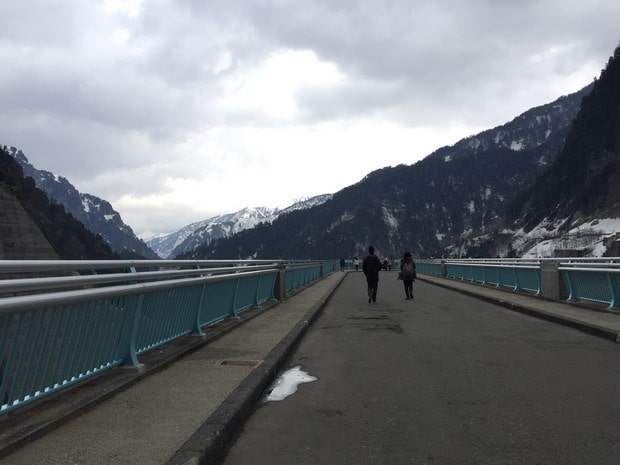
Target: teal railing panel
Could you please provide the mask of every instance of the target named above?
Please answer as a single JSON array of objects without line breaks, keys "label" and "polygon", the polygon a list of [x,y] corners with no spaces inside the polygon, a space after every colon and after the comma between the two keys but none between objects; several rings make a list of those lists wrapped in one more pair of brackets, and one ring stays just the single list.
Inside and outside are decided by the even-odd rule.
[{"label": "teal railing panel", "polygon": [[261,275],[261,280],[258,285],[256,302],[260,305],[260,304],[270,300],[275,300],[275,296],[274,293],[277,276],[278,274],[276,270],[271,273]]},{"label": "teal railing panel", "polygon": [[467,271],[467,267],[463,265],[455,264],[446,264],[447,277],[454,279],[462,280],[466,280],[465,273]]},{"label": "teal railing panel", "polygon": [[[416,272],[429,275],[438,277],[441,276],[441,263],[416,262]],[[399,269],[399,265],[395,262],[395,267],[396,265]]]},{"label": "teal railing panel", "polygon": [[139,328],[136,339],[136,353],[140,354],[185,335],[192,333],[196,326],[196,318],[202,289],[202,285],[195,286],[167,289],[145,294],[137,323]]},{"label": "teal railing panel", "polygon": [[286,268],[286,290],[289,292],[299,288],[320,277],[321,265],[316,265],[312,266],[309,266]]},{"label": "teal railing panel", "polygon": [[539,295],[541,291],[541,282],[540,269],[531,267],[517,267],[513,268],[514,272],[515,272],[517,289],[520,290],[533,293]]},{"label": "teal railing panel", "polygon": [[518,285],[517,278],[514,267],[493,267],[496,273],[497,277],[497,286],[514,290],[518,290]]},{"label": "teal railing panel", "polygon": [[262,276],[253,276],[245,278],[239,277],[238,280],[238,286],[235,301],[235,312],[237,313],[259,305],[257,298],[257,290],[259,287]]},{"label": "teal railing panel", "polygon": [[540,294],[540,272],[538,268],[517,266],[480,264],[469,264],[447,263],[446,266],[447,277],[451,278],[485,285],[535,293]]},{"label": "teal railing panel", "polygon": [[205,294],[203,304],[200,310],[200,316],[199,321],[201,325],[205,325],[212,324],[228,317],[234,317],[234,301],[237,284],[237,280],[226,280],[220,281],[208,282],[205,286]]},{"label": "teal railing panel", "polygon": [[588,301],[608,304],[612,307],[616,305],[617,298],[614,294],[614,287],[613,283],[618,279],[618,274],[611,275],[604,271],[596,271],[574,269],[570,270],[561,270],[560,272],[564,283],[568,292],[568,300],[581,301]]},{"label": "teal railing panel", "polygon": [[[334,272],[339,269],[339,264],[336,262],[327,262],[322,264],[322,276],[326,276]],[[354,269],[354,267],[351,261],[347,261],[347,268],[350,269]]]},{"label": "teal railing panel", "polygon": [[484,284],[489,283],[493,283],[493,280],[488,276],[488,272],[486,267],[463,267],[463,275],[466,276],[468,281]]},{"label": "teal railing panel", "polygon": [[120,298],[97,300],[0,315],[3,331],[0,352],[2,356],[2,381],[0,385],[0,399],[5,401],[0,408],[2,414],[82,381],[103,371],[122,364],[123,360],[118,356],[122,351],[119,347],[128,309],[137,302],[134,295]]}]

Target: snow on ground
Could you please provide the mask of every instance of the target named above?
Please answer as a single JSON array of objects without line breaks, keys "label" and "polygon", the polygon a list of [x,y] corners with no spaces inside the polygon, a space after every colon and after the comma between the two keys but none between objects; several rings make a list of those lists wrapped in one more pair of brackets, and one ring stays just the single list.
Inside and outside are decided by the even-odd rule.
[{"label": "snow on ground", "polygon": [[295,366],[280,375],[269,390],[265,401],[280,401],[293,394],[297,391],[299,384],[315,381],[319,379],[301,370],[301,366]]}]

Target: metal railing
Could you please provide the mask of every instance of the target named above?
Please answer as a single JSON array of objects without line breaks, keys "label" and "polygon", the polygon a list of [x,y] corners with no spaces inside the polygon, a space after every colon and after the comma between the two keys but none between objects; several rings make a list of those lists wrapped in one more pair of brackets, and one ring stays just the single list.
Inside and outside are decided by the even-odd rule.
[{"label": "metal railing", "polygon": [[460,280],[507,289],[541,295],[545,283],[540,274],[544,271],[552,274],[559,285],[563,285],[563,289],[559,293],[561,300],[591,302],[608,305],[612,309],[620,309],[620,257],[594,258],[579,258],[547,259],[470,259],[448,260],[421,260],[416,262],[418,273]]},{"label": "metal railing", "polygon": [[529,261],[501,263],[496,261],[480,262],[464,262],[446,261],[445,264],[447,276],[451,278],[469,281],[501,288],[523,291],[539,295],[541,291],[540,270],[539,264]]},{"label": "metal railing", "polygon": [[141,354],[185,335],[203,335],[204,328],[226,318],[236,318],[241,312],[275,298],[276,283],[285,275],[286,291],[290,292],[338,269],[336,261],[316,262],[243,261],[0,261],[0,416],[104,371],[122,365],[137,366]]},{"label": "metal railing", "polygon": [[610,308],[620,308],[620,266],[618,265],[599,263],[591,263],[586,266],[582,263],[561,263],[558,269],[564,284],[567,291],[567,300],[572,301],[586,301],[605,304],[608,304]]}]

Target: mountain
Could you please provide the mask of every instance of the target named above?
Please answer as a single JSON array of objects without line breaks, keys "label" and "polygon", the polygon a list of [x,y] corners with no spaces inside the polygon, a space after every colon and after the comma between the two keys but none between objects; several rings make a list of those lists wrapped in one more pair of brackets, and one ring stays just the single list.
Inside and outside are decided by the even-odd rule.
[{"label": "mountain", "polygon": [[527,230],[531,229],[544,220],[549,222],[563,220],[566,227],[592,218],[592,214],[606,211],[616,215],[620,209],[620,47],[618,47],[588,96],[584,98],[581,107],[563,148],[552,167],[540,177],[530,191],[524,195],[525,199],[515,220]]},{"label": "mountain", "polygon": [[202,221],[190,224],[173,233],[148,239],[146,242],[160,257],[169,258],[182,254],[189,253],[201,245],[209,243],[215,239],[230,236],[244,230],[253,228],[262,223],[271,223],[281,214],[292,211],[310,208],[326,201],[331,198],[331,194],[326,194],[299,201],[286,208],[281,210],[274,208],[263,207],[245,208],[235,213],[216,216]]},{"label": "mountain", "polygon": [[460,242],[467,236],[490,232],[502,220],[507,205],[521,191],[529,187],[554,161],[562,146],[583,99],[593,89],[591,85],[571,95],[564,96],[549,104],[530,109],[508,123],[464,139],[452,146],[441,148],[415,164],[384,168],[368,174],[363,180],[336,193],[332,199],[314,208],[279,216],[271,225],[262,225],[229,238],[216,240],[190,254],[184,254],[183,258],[309,258],[363,256],[368,245],[373,244],[381,256],[398,256],[407,249],[419,257],[444,256],[448,248]]},{"label": "mountain", "polygon": [[574,255],[604,255],[619,239],[617,233],[620,229],[620,47],[618,47],[595,83],[590,93],[583,99],[582,104],[561,151],[549,169],[538,178],[531,188],[517,196],[507,210],[506,224],[510,226],[488,238],[477,238],[477,246],[481,254],[539,256],[550,255],[550,251],[559,250]]},{"label": "mountain", "polygon": [[48,171],[40,170],[31,165],[22,151],[14,147],[6,147],[7,150],[21,166],[25,175],[33,178],[37,187],[45,192],[51,200],[61,205],[87,228],[94,233],[102,236],[112,249],[125,259],[137,259],[141,258],[154,259],[160,258],[144,241],[136,237],[132,229],[124,223],[120,215],[108,201],[87,193],[81,193],[65,178],[54,174]]},{"label": "mountain", "polygon": [[252,228],[263,221],[271,222],[276,215],[275,210],[265,207],[257,207],[253,208],[245,208],[235,213],[216,216],[199,222],[192,223],[175,232],[165,235],[147,239],[146,243],[163,258],[170,258],[193,249],[216,238],[229,236],[247,228]]},{"label": "mountain", "polygon": [[0,259],[119,259],[104,240],[84,227],[82,223],[66,212],[63,206],[50,201],[45,193],[36,187],[32,177],[26,177],[20,164],[3,148],[0,152],[0,237],[1,246]]}]

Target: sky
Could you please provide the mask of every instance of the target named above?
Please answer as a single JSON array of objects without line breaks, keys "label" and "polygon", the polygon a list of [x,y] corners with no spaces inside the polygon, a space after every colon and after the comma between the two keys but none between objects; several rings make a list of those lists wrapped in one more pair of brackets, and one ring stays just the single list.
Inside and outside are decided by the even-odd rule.
[{"label": "sky", "polygon": [[139,237],[176,231],[187,224],[248,207],[286,207],[300,199],[337,191],[356,183],[378,168],[414,163],[442,146],[507,122],[528,109],[581,89],[599,75],[620,41],[620,2],[614,0],[147,0],[4,0],[0,1],[0,144],[19,147],[36,168],[64,176],[80,190],[108,200]]}]

